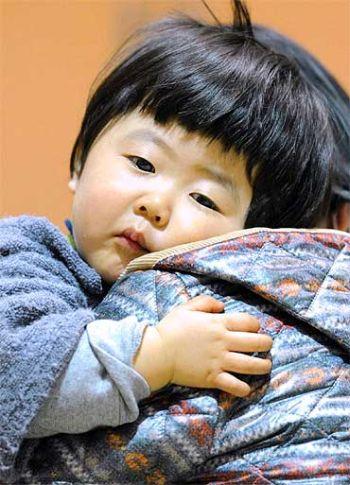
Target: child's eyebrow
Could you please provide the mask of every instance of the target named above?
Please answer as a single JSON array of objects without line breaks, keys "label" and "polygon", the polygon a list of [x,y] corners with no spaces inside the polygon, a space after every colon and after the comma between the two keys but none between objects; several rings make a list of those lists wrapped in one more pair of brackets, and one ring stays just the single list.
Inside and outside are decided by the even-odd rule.
[{"label": "child's eyebrow", "polygon": [[150,142],[156,145],[166,151],[172,156],[176,155],[175,154],[174,150],[161,138],[152,131],[144,128],[140,128],[127,134],[124,139],[131,139]]},{"label": "child's eyebrow", "polygon": [[208,166],[203,164],[198,164],[194,166],[201,171],[206,173],[208,177],[213,179],[220,185],[224,187],[236,198],[238,197],[238,193],[237,188],[234,182],[231,178],[227,176],[223,173],[219,172]]}]

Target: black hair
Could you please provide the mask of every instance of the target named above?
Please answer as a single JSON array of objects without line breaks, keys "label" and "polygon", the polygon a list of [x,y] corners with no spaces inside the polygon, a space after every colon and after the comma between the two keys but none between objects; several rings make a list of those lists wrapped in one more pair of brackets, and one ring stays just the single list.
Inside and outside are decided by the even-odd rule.
[{"label": "black hair", "polygon": [[259,25],[254,24],[253,29],[255,38],[261,43],[275,51],[286,56],[297,64],[303,77],[314,87],[318,90],[328,108],[331,123],[333,131],[334,143],[332,192],[331,199],[331,211],[336,210],[340,202],[350,202],[350,100],[349,96],[327,69],[312,55],[294,41],[277,32],[272,29]]},{"label": "black hair", "polygon": [[247,9],[241,1],[233,0],[234,18],[232,25],[211,25],[182,14],[177,14],[147,26],[136,33],[136,44],[104,78],[94,91],[89,101],[79,134],[74,146],[71,158],[71,176],[75,169],[80,175],[92,144],[110,122],[137,109],[152,116],[156,122],[165,125],[176,122],[188,131],[200,134],[210,142],[218,139],[225,152],[232,150],[245,156],[247,161],[247,174],[253,188],[253,196],[244,227],[315,227],[329,208],[332,175],[333,139],[327,108],[318,92],[305,80],[295,62],[265,46],[255,38]]}]

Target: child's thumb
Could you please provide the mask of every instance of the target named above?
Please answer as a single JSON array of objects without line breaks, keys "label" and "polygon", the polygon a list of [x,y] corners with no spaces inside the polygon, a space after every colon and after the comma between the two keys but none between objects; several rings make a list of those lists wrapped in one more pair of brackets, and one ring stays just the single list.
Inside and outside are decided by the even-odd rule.
[{"label": "child's thumb", "polygon": [[210,296],[206,295],[199,295],[190,300],[182,306],[189,310],[195,311],[212,312],[222,312],[224,309],[224,303]]}]

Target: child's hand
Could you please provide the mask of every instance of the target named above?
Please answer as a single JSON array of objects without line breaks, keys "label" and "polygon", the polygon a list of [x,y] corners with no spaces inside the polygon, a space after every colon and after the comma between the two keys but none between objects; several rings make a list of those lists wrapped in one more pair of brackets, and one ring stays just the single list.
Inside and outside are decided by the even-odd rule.
[{"label": "child's hand", "polygon": [[[272,346],[272,340],[269,336],[256,333],[260,327],[257,319],[246,313],[218,314],[224,310],[224,304],[211,297],[203,295],[177,307],[164,317],[157,327],[148,327],[145,333],[145,346],[149,341],[154,350],[152,357],[153,370],[158,366],[158,380],[148,379],[152,390],[158,389],[169,383],[192,387],[207,388],[217,388],[239,397],[247,396],[250,391],[249,385],[235,377],[230,372],[245,374],[265,374],[271,371],[271,361],[267,359],[262,359],[243,354],[241,352],[262,352],[270,350]],[[140,371],[147,378],[156,373],[148,373],[150,361],[148,357],[146,376],[142,371],[146,368],[142,365]]]}]

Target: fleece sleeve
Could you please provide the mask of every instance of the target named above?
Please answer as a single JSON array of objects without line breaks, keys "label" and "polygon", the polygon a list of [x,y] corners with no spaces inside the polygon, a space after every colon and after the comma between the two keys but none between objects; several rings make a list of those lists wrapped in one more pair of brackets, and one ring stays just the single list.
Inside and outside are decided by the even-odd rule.
[{"label": "fleece sleeve", "polygon": [[59,433],[82,433],[101,426],[111,426],[115,427],[136,420],[139,414],[138,402],[150,395],[151,391],[147,382],[132,366],[133,357],[142,337],[146,325],[131,316],[119,321],[111,320],[97,320],[88,324],[71,359],[65,372],[59,380],[48,398],[31,424],[27,433],[27,438],[39,438]]},{"label": "fleece sleeve", "polygon": [[27,216],[0,219],[0,422],[0,483],[9,482],[16,455],[30,423],[38,412],[68,364],[78,344],[87,324],[97,319],[92,307],[91,303],[102,299],[101,279],[94,269],[88,266],[67,242],[63,234],[45,218]]}]

